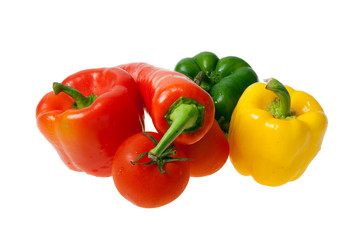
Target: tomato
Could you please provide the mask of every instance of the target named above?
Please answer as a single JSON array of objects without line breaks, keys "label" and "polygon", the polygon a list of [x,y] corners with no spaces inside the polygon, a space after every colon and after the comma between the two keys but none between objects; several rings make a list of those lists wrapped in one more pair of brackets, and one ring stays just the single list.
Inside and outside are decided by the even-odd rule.
[{"label": "tomato", "polygon": [[218,171],[224,165],[228,158],[229,152],[229,148],[228,141],[225,135],[215,119],[211,128],[203,138],[194,144],[188,145],[177,145],[184,153],[186,158],[192,159],[194,160],[189,162],[190,166],[190,176],[195,177],[201,177],[210,175]]},{"label": "tomato", "polygon": [[[118,149],[115,155],[113,162],[112,174],[115,185],[120,194],[125,198],[137,206],[147,208],[153,208],[165,205],[173,201],[180,196],[188,184],[190,176],[189,165],[189,161],[173,161],[164,163],[163,167],[159,167],[158,164],[142,165],[151,161],[146,154],[135,163],[139,155],[149,151],[155,147],[155,143],[147,136],[143,133],[139,133],[130,137],[123,142]],[[153,132],[146,132],[154,137],[157,142],[161,139],[161,135]],[[170,155],[171,157],[180,158],[185,155],[180,155],[175,147],[177,152],[174,156]],[[164,170],[163,174],[160,170]]]}]

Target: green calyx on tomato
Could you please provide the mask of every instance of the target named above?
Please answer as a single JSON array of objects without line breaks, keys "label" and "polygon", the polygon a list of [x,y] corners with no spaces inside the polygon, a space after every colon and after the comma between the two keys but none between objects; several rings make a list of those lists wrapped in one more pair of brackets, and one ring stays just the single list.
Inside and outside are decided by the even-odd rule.
[{"label": "green calyx on tomato", "polygon": [[[163,174],[163,173],[168,172],[169,175],[168,171],[163,169],[164,165],[168,162],[181,161],[190,161],[193,159],[181,158],[176,158],[169,156],[174,154],[175,156],[176,152],[174,149],[175,146],[176,145],[172,144],[166,148],[159,156],[149,155],[150,151],[149,152],[145,152],[138,156],[136,160],[130,162],[134,165],[138,163],[139,164],[147,166],[148,165],[157,164],[160,172]],[[151,135],[149,133],[143,132],[142,134],[148,137],[155,145],[156,146],[158,145],[158,141]],[[147,154],[151,160],[149,162],[145,163],[139,163],[138,161]]]},{"label": "green calyx on tomato", "polygon": [[258,81],[257,75],[247,62],[240,58],[232,56],[225,57],[220,59],[213,53],[209,52],[201,52],[193,57],[180,60],[175,67],[175,71],[176,71],[185,75],[191,79],[211,95],[215,105],[215,117],[223,131],[227,133],[232,113],[241,95],[248,86]]},{"label": "green calyx on tomato", "polygon": [[192,99],[185,97],[181,97],[173,103],[170,107],[165,117],[165,118],[170,126],[163,136],[159,142],[154,139],[150,134],[144,133],[147,137],[149,137],[156,146],[148,152],[142,153],[133,164],[137,163],[138,160],[147,154],[151,161],[142,165],[158,164],[160,172],[164,173],[163,167],[166,162],[177,161],[187,161],[190,159],[177,158],[173,158],[169,156],[176,154],[172,149],[176,146],[172,143],[181,133],[187,133],[195,131],[201,128],[203,120],[204,114],[204,106],[196,101]]}]

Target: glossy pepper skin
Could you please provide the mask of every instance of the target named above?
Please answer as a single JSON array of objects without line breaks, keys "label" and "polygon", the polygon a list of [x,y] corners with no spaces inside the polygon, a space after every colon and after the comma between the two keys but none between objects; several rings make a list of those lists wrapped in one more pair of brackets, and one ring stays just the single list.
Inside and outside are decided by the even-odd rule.
[{"label": "glossy pepper skin", "polygon": [[224,132],[228,132],[229,125],[232,113],[240,97],[246,88],[253,83],[257,82],[258,78],[256,74],[247,62],[240,58],[232,56],[225,57],[220,59],[213,53],[209,52],[201,52],[193,57],[180,60],[175,67],[175,71],[179,72],[187,76],[193,80],[205,90],[209,92],[213,99],[216,111],[215,113],[215,117]]},{"label": "glossy pepper skin", "polygon": [[211,175],[215,173],[223,167],[227,160],[229,155],[229,145],[226,136],[219,126],[218,122],[214,119],[212,127],[202,139],[195,143],[190,145],[182,145],[178,144],[177,146],[181,151],[185,158],[192,159],[189,163],[190,171],[190,177],[202,177]]},{"label": "glossy pepper skin", "polygon": [[111,176],[111,171],[112,161],[115,153],[120,144],[128,137],[144,130],[144,115],[143,104],[136,84],[130,75],[126,72],[118,68],[101,68],[81,71],[66,78],[62,83],[75,89],[85,96],[96,95],[96,99],[88,106],[84,106],[78,109],[72,107],[75,100],[64,92],[60,92],[57,96],[52,92],[47,93],[41,100],[38,105],[36,111],[36,117],[38,128],[45,137],[54,147],[63,161],[71,170],[84,172],[91,175],[102,177],[106,177]]},{"label": "glossy pepper skin", "polygon": [[168,130],[172,122],[166,117],[171,109],[172,111],[172,105],[181,98],[185,98],[193,100],[198,104],[200,104],[203,109],[197,121],[200,120],[199,125],[194,129],[189,129],[189,131],[184,131],[179,134],[174,141],[175,143],[186,144],[192,144],[200,140],[208,131],[212,127],[215,111],[212,99],[207,92],[202,89],[187,77],[182,74],[172,71],[156,67],[146,63],[131,63],[117,66],[128,72],[133,77],[139,88],[140,92],[145,104],[146,110],[149,114],[157,131],[161,134],[165,134]]},{"label": "glossy pepper skin", "polygon": [[[288,108],[290,109],[289,113],[280,117],[275,115],[282,111],[278,109],[280,101],[286,100],[273,91],[266,89],[266,84],[262,83],[255,83],[246,90],[240,99],[233,113],[231,121],[229,134],[230,154],[230,159],[236,170],[243,175],[247,176],[251,175],[258,183],[269,186],[278,186],[297,179],[302,175],[312,160],[320,150],[322,141],[327,127],[327,118],[320,104],[310,95],[301,91],[296,91],[289,87],[285,87],[289,94],[290,104]],[[273,107],[277,111],[271,111]],[[272,82],[270,81],[267,86]]]}]

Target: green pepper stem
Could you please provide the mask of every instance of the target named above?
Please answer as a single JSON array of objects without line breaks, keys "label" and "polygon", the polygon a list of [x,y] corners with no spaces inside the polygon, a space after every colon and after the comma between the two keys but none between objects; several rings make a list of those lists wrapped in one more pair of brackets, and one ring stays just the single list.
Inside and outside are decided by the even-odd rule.
[{"label": "green pepper stem", "polygon": [[212,86],[212,82],[211,80],[204,71],[200,71],[194,78],[194,82],[207,92],[211,90]]},{"label": "green pepper stem", "polygon": [[63,92],[72,97],[74,101],[73,108],[81,109],[90,105],[94,102],[97,97],[96,95],[92,94],[90,96],[86,97],[79,91],[76,89],[67,85],[55,82],[53,84],[53,90],[55,95],[60,94],[58,93]]},{"label": "green pepper stem", "polygon": [[181,134],[185,132],[193,131],[200,128],[203,120],[203,115],[204,107],[192,99],[180,98],[178,103],[177,101],[175,106],[171,107],[166,117],[170,125],[169,129],[166,132],[155,148],[149,151],[148,158],[155,159],[160,158],[162,154],[173,141]]},{"label": "green pepper stem", "polygon": [[268,80],[267,81],[266,89],[273,91],[276,95],[278,99],[268,105],[266,109],[275,117],[278,118],[283,119],[287,118],[291,116],[291,109],[290,107],[291,101],[289,93],[283,84],[281,83],[277,80],[273,78],[272,78]]}]

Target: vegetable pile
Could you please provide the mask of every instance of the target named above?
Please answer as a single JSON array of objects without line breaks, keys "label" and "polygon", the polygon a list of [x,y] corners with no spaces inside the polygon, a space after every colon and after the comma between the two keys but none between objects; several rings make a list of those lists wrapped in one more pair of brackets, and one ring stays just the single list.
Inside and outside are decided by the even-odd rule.
[{"label": "vegetable pile", "polygon": [[[312,96],[283,85],[275,79],[269,80],[267,84],[258,82],[258,77],[249,64],[240,58],[231,56],[219,59],[213,52],[202,52],[191,58],[184,58],[176,64],[174,71],[156,67],[146,63],[131,63],[109,68],[88,69],[72,74],[61,83],[53,82],[53,91],[46,94],[39,103],[36,109],[36,117],[39,130],[57,151],[61,159],[69,169],[100,177],[112,177],[116,188],[123,197],[139,207],[152,208],[163,206],[177,199],[187,187],[190,177],[204,177],[215,173],[223,167],[229,157],[234,167],[240,174],[252,176],[258,183],[269,186],[279,186],[299,178],[320,149],[327,126],[327,119],[320,105]],[[144,123],[145,111],[151,118],[157,132],[147,132]]]}]

